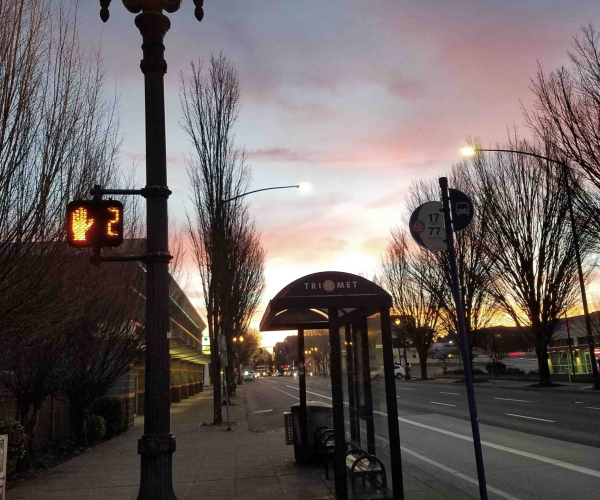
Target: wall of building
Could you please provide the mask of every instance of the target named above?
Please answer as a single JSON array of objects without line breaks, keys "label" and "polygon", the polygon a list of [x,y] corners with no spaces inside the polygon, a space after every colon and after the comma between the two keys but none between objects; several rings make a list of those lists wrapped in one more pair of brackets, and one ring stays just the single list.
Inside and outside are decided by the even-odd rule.
[{"label": "wall of building", "polygon": [[[67,401],[56,397],[50,397],[44,403],[40,412],[35,443],[37,449],[60,441],[70,437],[69,413],[69,405]],[[121,397],[124,401],[126,417],[129,427],[133,426],[135,415],[143,415],[144,407],[144,358],[138,366],[133,367],[116,382],[107,394]],[[177,402],[195,395],[203,390],[204,384],[204,369],[205,365],[173,359],[171,369],[171,402]],[[16,401],[10,392],[3,386],[0,390],[0,418],[9,418],[18,419]]]}]

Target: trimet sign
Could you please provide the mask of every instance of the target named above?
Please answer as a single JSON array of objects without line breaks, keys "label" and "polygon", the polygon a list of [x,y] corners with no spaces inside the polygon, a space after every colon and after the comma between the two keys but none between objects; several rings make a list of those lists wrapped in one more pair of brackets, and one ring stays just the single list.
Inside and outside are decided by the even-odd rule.
[{"label": "trimet sign", "polygon": [[323,290],[326,292],[334,292],[332,291],[337,290],[344,289],[342,290],[356,289],[359,281],[334,281],[329,279],[322,282],[304,282],[303,284],[306,290]]}]

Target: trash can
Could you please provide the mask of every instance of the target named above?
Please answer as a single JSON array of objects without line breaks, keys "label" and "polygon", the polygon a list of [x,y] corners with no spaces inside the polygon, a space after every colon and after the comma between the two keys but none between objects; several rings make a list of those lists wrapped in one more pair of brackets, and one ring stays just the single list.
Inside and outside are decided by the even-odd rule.
[{"label": "trash can", "polygon": [[300,416],[300,403],[292,405],[291,410],[293,436],[293,440],[295,455],[297,461],[304,461],[312,456],[316,450],[315,448],[314,437],[317,430],[322,427],[333,427],[333,423],[332,406],[324,402],[310,400],[306,402],[307,422],[307,442],[303,450],[301,435]]}]

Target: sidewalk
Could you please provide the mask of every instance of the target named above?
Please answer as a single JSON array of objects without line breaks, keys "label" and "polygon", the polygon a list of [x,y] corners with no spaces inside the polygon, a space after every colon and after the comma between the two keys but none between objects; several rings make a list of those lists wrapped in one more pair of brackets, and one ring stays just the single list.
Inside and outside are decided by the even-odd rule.
[{"label": "sidewalk", "polygon": [[[324,483],[322,467],[300,467],[294,460],[293,447],[284,445],[283,429],[267,433],[252,433],[248,428],[241,385],[230,409],[232,432],[225,431],[226,426],[201,425],[212,420],[212,391],[203,392],[171,407],[171,430],[177,439],[177,449],[173,459],[173,479],[175,492],[179,500],[211,499],[220,500],[326,500],[336,498],[327,484],[333,488],[333,482]],[[13,485],[7,494],[7,500],[135,500],[138,492],[140,461],[137,451],[137,441],[143,430],[143,418],[138,417],[134,427],[127,432],[21,484]],[[404,461],[404,484],[406,500],[474,499],[447,483]]]}]

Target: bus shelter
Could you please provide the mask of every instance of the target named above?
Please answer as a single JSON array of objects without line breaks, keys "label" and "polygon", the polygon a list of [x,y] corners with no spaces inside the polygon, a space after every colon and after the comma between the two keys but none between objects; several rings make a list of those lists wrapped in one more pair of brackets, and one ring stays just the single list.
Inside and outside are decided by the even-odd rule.
[{"label": "bus shelter", "polygon": [[311,334],[324,330],[328,332],[330,365],[333,436],[332,450],[335,492],[338,499],[403,499],[401,456],[390,317],[391,296],[379,286],[363,277],[341,272],[320,272],[303,277],[284,287],[270,302],[261,321],[260,331],[296,330],[298,334],[298,354],[300,405],[300,430],[302,447],[307,451],[318,436],[310,435],[312,430],[307,419],[307,400],[305,347],[311,339]]}]

